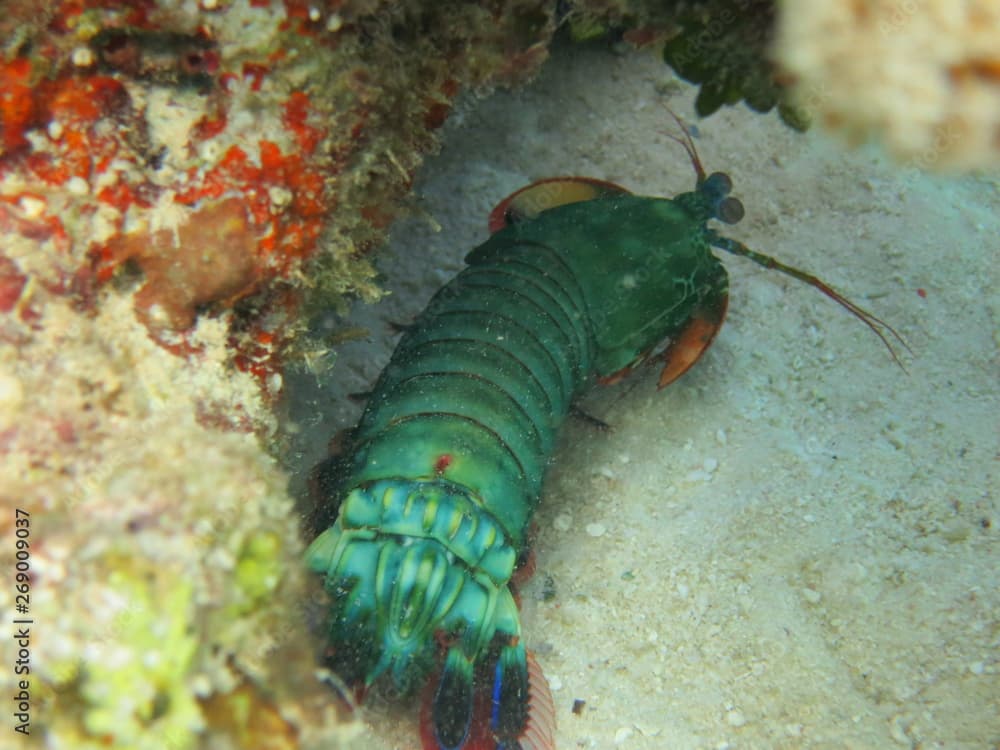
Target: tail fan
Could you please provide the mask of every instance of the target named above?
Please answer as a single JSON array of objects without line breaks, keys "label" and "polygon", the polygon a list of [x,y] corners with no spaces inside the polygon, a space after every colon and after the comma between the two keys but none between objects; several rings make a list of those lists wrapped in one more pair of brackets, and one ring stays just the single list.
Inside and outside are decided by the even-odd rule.
[{"label": "tail fan", "polygon": [[[532,653],[527,651],[528,689],[527,722],[518,740],[519,744],[510,746],[522,750],[555,750],[555,707],[549,686],[540,666]],[[501,750],[508,750],[505,746]]]},{"label": "tail fan", "polygon": [[453,647],[448,649],[441,675],[436,684],[432,681],[425,696],[420,718],[422,743],[425,750],[464,750],[469,747],[470,732],[474,726],[474,698],[473,665],[459,648]]},{"label": "tail fan", "polygon": [[440,679],[427,690],[421,712],[421,734],[424,750],[554,750],[555,710],[548,684],[537,661],[519,645],[508,645],[501,649],[492,675],[483,670],[477,670],[474,682],[472,666],[458,648],[449,649]]}]

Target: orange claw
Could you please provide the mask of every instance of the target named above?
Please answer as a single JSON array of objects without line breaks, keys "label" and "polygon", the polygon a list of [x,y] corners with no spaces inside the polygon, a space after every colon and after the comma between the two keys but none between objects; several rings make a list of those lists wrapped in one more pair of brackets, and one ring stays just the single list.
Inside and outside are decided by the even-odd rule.
[{"label": "orange claw", "polygon": [[596,379],[599,384],[605,386],[617,384],[631,374],[639,364],[646,362],[651,363],[659,361],[665,362],[658,381],[658,388],[662,389],[679,378],[702,356],[712,343],[722,325],[725,316],[728,299],[728,294],[721,302],[721,309],[704,310],[692,317],[676,337],[672,339],[663,351],[650,358],[651,351],[642,352],[632,363],[608,375]]},{"label": "orange claw", "polygon": [[630,192],[611,182],[591,178],[571,176],[542,179],[520,189],[503,200],[494,208],[489,217],[489,230],[492,234],[517,221],[533,218],[543,211],[559,206],[577,202],[592,200]]},{"label": "orange claw", "polygon": [[680,377],[704,354],[715,338],[723,323],[728,303],[728,294],[723,298],[721,310],[703,311],[702,315],[692,317],[686,326],[654,360],[662,360],[664,364],[658,382],[658,388],[662,389]]}]

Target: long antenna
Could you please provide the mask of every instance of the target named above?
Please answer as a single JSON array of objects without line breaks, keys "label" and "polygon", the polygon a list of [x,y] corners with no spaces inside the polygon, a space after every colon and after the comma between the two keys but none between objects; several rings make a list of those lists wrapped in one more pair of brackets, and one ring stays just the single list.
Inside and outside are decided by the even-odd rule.
[{"label": "long antenna", "polygon": [[689,132],[683,121],[668,105],[664,104],[663,106],[679,127],[685,138],[681,138],[670,133],[664,132],[663,134],[680,144],[686,150],[698,177],[698,183],[699,187],[706,177],[705,171],[698,155],[697,149]]},{"label": "long antenna", "polygon": [[712,245],[736,255],[743,256],[765,268],[783,273],[814,287],[843,307],[860,320],[879,337],[898,366],[906,373],[906,370],[890,341],[890,337],[896,341],[912,355],[912,349],[897,331],[887,323],[845,297],[817,277],[781,262],[770,256],[753,251],[738,241],[718,235],[714,230],[709,230],[709,235]]}]

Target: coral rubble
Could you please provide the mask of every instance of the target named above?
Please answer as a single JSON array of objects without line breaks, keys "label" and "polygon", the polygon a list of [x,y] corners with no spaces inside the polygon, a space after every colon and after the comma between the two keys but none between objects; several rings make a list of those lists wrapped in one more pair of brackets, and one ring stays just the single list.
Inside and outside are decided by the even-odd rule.
[{"label": "coral rubble", "polygon": [[856,141],[874,138],[884,143],[898,159],[928,170],[996,168],[1000,163],[1000,6],[994,0],[901,2],[890,0],[860,3],[827,0],[783,4],[775,53],[780,65],[794,82],[798,103],[823,125]]},{"label": "coral rubble", "polygon": [[[81,316],[69,302],[39,287],[30,293],[32,314],[27,322],[8,312],[0,328],[0,417],[3,458],[0,475],[3,538],[13,539],[14,508],[29,518],[30,584],[26,614],[33,620],[30,656],[31,738],[39,747],[162,748],[168,736],[172,747],[336,747],[344,730],[333,691],[316,679],[304,610],[310,599],[297,568],[301,545],[281,473],[246,427],[272,424],[254,377],[229,371],[224,320],[204,319],[191,335],[200,352],[188,358],[175,357],[150,339],[127,296],[108,295],[93,316]],[[243,718],[220,707],[238,700],[246,707]],[[12,612],[11,588],[3,587],[0,607]],[[4,564],[13,569],[12,545],[4,545]]]}]

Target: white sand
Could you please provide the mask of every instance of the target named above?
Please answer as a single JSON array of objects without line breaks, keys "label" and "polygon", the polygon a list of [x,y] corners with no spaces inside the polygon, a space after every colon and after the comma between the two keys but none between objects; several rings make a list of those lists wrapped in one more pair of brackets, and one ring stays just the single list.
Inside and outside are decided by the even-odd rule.
[{"label": "white sand", "polygon": [[[571,419],[553,464],[538,520],[538,574],[523,594],[526,637],[552,682],[558,709],[558,748],[986,748],[1000,743],[1000,553],[997,504],[998,394],[997,344],[1000,199],[995,181],[927,179],[867,151],[845,153],[815,132],[804,136],[740,106],[697,123],[705,167],[730,172],[748,217],[723,233],[818,275],[896,327],[914,349],[904,374],[864,326],[811,288],[740,259],[726,258],[732,286],[729,318],[711,352],[678,383],[657,393],[653,372],[587,399],[586,409],[615,426],[607,435]],[[465,104],[446,127],[445,147],[422,175],[414,218],[402,223],[379,264],[396,293],[357,319],[372,330],[371,343],[347,348],[332,375],[332,398],[369,387],[395,342],[384,321],[407,321],[460,265],[465,252],[486,238],[485,217],[499,199],[531,180],[565,173],[611,179],[639,193],[670,195],[691,188],[695,178],[681,149],[661,133],[672,128],[659,102],[673,77],[653,52],[620,57],[601,49],[560,49],[534,86]],[[413,709],[377,700],[368,712],[375,728],[361,747],[418,748]],[[668,101],[691,121],[692,90],[678,87]],[[318,405],[344,427],[358,414],[322,401]],[[547,578],[556,598],[540,600]],[[570,712],[575,698],[587,702],[578,716]],[[435,234],[421,211],[441,224]]]}]

